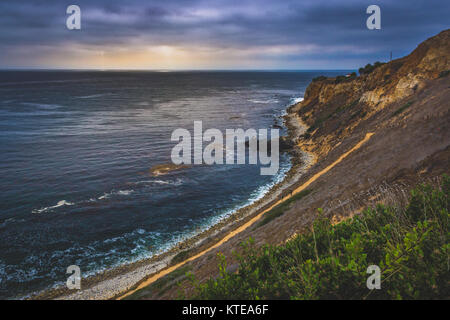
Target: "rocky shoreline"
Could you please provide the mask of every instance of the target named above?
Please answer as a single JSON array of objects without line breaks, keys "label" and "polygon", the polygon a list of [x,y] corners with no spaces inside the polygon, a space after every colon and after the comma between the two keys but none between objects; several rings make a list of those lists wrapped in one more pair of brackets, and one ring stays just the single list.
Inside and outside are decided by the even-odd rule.
[{"label": "rocky shoreline", "polygon": [[106,299],[112,299],[117,298],[136,287],[152,275],[176,263],[181,256],[185,260],[217,242],[225,235],[246,222],[276,201],[292,188],[299,179],[316,161],[313,154],[300,149],[297,144],[298,137],[306,132],[307,127],[293,110],[295,105],[288,108],[288,113],[283,117],[288,133],[281,143],[292,147],[288,150],[291,154],[292,167],[287,173],[285,179],[272,187],[262,198],[249,205],[238,210],[234,213],[202,232],[182,242],[173,248],[154,257],[125,265],[82,279],[82,289],[76,291],[68,289],[64,286],[53,288],[30,296],[29,299],[52,299],[75,300]]}]

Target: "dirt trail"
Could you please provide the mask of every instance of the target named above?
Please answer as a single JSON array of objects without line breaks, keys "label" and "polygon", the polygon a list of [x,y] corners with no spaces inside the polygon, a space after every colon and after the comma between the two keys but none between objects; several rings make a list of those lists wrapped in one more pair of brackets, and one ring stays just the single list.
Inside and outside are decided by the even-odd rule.
[{"label": "dirt trail", "polygon": [[276,206],[300,192],[304,190],[321,176],[326,173],[339,163],[350,154],[360,148],[363,144],[369,140],[374,133],[367,133],[366,136],[351,149],[343,154],[334,162],[319,172],[314,175],[303,184],[294,190],[291,194],[276,202],[266,209],[262,211],[247,222],[229,233],[222,239],[213,245],[177,264],[163,270],[155,274],[144,281],[135,288],[118,297],[118,300],[123,299],[141,289],[147,286],[189,262],[194,260],[200,257],[223,244],[236,235],[247,229],[260,219],[264,214],[272,209]]}]

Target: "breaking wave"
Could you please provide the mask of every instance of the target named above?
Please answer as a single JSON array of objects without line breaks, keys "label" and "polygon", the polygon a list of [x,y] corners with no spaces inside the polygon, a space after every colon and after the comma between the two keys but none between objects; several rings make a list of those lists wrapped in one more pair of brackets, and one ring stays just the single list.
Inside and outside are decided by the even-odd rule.
[{"label": "breaking wave", "polygon": [[52,211],[54,209],[64,206],[71,206],[75,204],[70,202],[69,202],[65,200],[60,200],[56,205],[48,207],[45,207],[40,209],[36,209],[31,212],[36,213],[40,213]]}]

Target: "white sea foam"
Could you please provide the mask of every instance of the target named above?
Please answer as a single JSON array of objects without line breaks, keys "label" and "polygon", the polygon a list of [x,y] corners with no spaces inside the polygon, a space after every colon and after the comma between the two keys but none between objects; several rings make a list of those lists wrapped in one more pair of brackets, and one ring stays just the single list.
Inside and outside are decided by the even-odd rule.
[{"label": "white sea foam", "polygon": [[247,101],[257,104],[263,104],[278,103],[279,101],[280,100],[274,99],[261,100],[255,99],[250,99]]},{"label": "white sea foam", "polygon": [[34,213],[39,213],[48,212],[59,207],[66,206],[71,206],[75,204],[70,202],[69,202],[65,200],[60,200],[56,205],[48,207],[45,207],[40,209],[36,209],[31,212]]},{"label": "white sea foam", "polygon": [[77,204],[86,203],[90,203],[95,202],[98,200],[104,200],[116,195],[119,196],[126,196],[130,195],[136,191],[131,189],[132,190],[120,190],[116,191],[114,190],[108,193],[105,193],[101,196],[97,198],[90,198],[89,200],[85,200],[77,202],[71,202],[64,200],[59,201],[56,205],[47,207],[44,207],[40,209],[36,209],[32,210],[32,213],[42,213],[51,211],[54,209],[65,206],[72,206]]},{"label": "white sea foam", "polygon": [[112,196],[116,195],[123,196],[127,196],[135,192],[135,190],[131,190],[133,189],[129,190],[120,190],[116,191],[114,190],[108,193],[105,193],[101,196],[96,199],[101,200],[102,200],[110,198]]},{"label": "white sea foam", "polygon": [[303,101],[305,99],[302,97],[298,97],[296,98],[292,98],[291,101],[292,104],[296,104]]},{"label": "white sea foam", "polygon": [[171,180],[165,180],[156,179],[152,180],[145,180],[134,182],[131,184],[138,185],[159,184],[162,185],[171,185],[178,186],[183,184],[185,182],[181,179]]},{"label": "white sea foam", "polygon": [[79,96],[76,98],[83,99],[92,99],[106,96],[113,95],[110,93],[106,93],[102,94],[96,94],[83,96]]},{"label": "white sea foam", "polygon": [[116,193],[119,195],[129,195],[135,191],[133,190],[120,190]]},{"label": "white sea foam", "polygon": [[153,180],[152,183],[161,184],[173,185],[177,186],[183,184],[183,181],[181,179],[177,179],[174,181],[158,180]]},{"label": "white sea foam", "polygon": [[110,197],[110,194],[108,193],[104,193],[102,196],[98,197],[98,200],[101,200],[106,199]]}]

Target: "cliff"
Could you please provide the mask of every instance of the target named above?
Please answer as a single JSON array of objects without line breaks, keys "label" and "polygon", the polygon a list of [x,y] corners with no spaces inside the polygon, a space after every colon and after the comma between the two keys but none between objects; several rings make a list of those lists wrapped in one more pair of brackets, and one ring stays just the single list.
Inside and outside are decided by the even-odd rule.
[{"label": "cliff", "polygon": [[382,110],[404,101],[423,92],[427,88],[433,85],[435,80],[447,77],[450,67],[449,55],[450,49],[450,30],[446,30],[420,44],[412,53],[405,57],[376,66],[371,72],[357,76],[330,78],[320,77],[309,85],[305,93],[304,101],[293,108],[290,112],[297,112],[310,127],[307,133],[301,137],[301,142],[304,147],[323,156],[328,152],[341,140],[350,134],[362,122],[375,116]]}]

